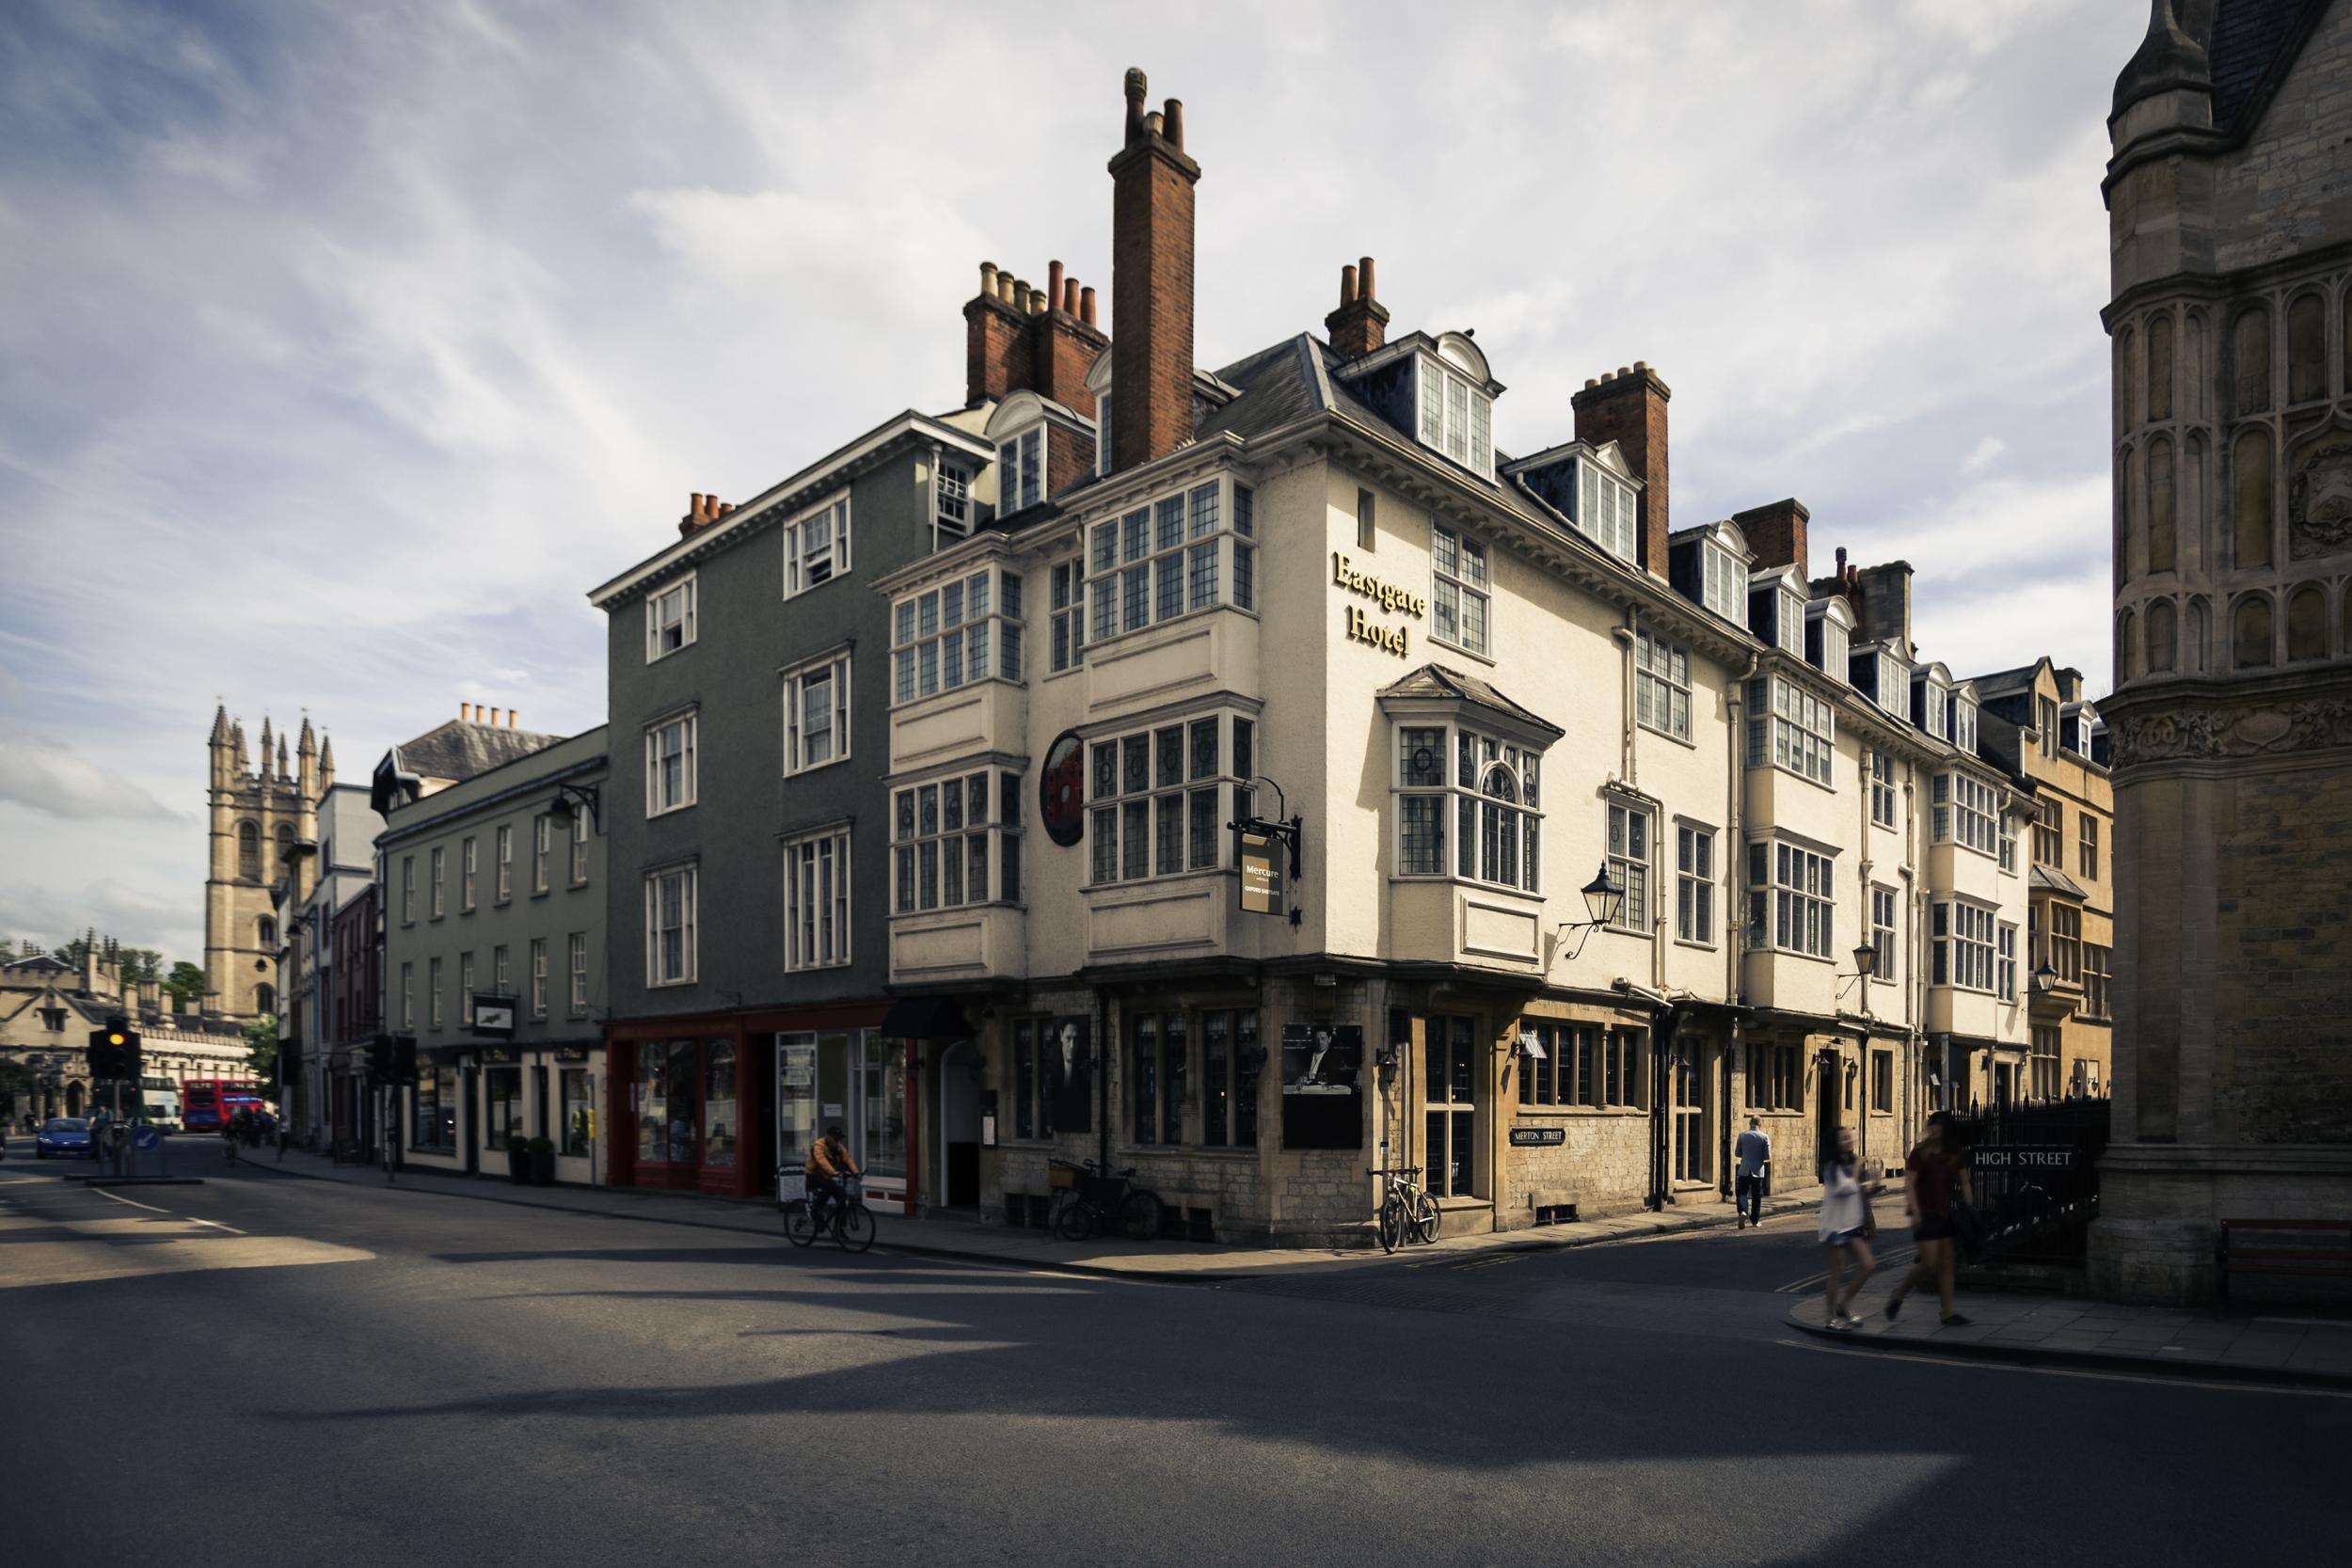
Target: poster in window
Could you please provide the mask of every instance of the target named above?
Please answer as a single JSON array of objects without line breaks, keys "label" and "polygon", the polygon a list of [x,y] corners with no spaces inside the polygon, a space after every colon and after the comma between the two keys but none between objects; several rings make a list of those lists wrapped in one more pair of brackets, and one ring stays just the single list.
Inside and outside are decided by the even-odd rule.
[{"label": "poster in window", "polygon": [[1351,1095],[1358,1085],[1363,1054],[1362,1030],[1359,1025],[1320,1022],[1285,1024],[1282,1036],[1284,1094]]},{"label": "poster in window", "polygon": [[1084,1132],[1091,1130],[1093,1065],[1090,1020],[1078,1017],[1056,1019],[1046,1056],[1046,1075],[1053,1130],[1057,1132]]},{"label": "poster in window", "polygon": [[1321,1022],[1284,1024],[1281,1038],[1283,1145],[1288,1148],[1349,1148],[1360,1147],[1364,1138],[1359,1087],[1363,1053],[1361,1026]]}]

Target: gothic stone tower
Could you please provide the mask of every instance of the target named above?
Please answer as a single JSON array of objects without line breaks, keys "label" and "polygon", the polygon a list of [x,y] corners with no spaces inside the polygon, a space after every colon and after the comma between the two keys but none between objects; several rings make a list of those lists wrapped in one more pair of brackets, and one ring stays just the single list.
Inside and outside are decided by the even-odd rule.
[{"label": "gothic stone tower", "polygon": [[2115,1127],[2091,1246],[2092,1285],[2109,1296],[2179,1302],[2210,1297],[2214,1224],[2220,1218],[2342,1217],[2352,1202],[2352,0],[2154,0],[2150,32],[2116,85],[2107,180],[2112,274],[2116,694],[2102,705],[2115,761],[2117,897]]},{"label": "gothic stone tower", "polygon": [[209,863],[205,911],[206,1008],[244,1022],[275,1013],[279,930],[271,890],[291,879],[294,904],[308,893],[314,867],[317,802],[334,776],[331,745],[321,748],[306,717],[301,727],[295,765],[291,768],[284,736],[274,737],[266,717],[261,732],[259,768],[249,768],[243,723],[230,720],[224,708],[217,709],[210,738]]}]

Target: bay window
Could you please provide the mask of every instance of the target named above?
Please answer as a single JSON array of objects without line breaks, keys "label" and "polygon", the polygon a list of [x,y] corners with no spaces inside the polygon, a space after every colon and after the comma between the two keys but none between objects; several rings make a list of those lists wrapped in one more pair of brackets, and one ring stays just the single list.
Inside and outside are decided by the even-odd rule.
[{"label": "bay window", "polygon": [[[1192,612],[1227,605],[1254,610],[1255,589],[1254,495],[1245,485],[1214,480],[1165,496],[1092,525],[1088,533],[1087,592],[1092,625],[1084,641],[1096,643]],[[1079,641],[1074,618],[1068,642],[1073,665]]]},{"label": "bay window", "polygon": [[1017,682],[1021,677],[1021,576],[991,567],[898,600],[893,610],[894,704],[902,704],[994,676]]},{"label": "bay window", "polygon": [[1956,772],[1936,774],[1932,785],[1932,838],[1935,843],[1957,843],[1989,856],[1997,854],[1998,828],[1994,788],[1972,776]]},{"label": "bay window", "polygon": [[1085,594],[1083,559],[1055,564],[1050,572],[1051,672],[1057,673],[1077,667],[1084,663],[1085,629]]},{"label": "bay window", "polygon": [[1931,984],[1988,992],[1994,989],[1994,913],[1990,908],[1958,900],[1939,900],[1931,907]]},{"label": "bay window", "polygon": [[1828,702],[1785,678],[1776,676],[1748,682],[1747,766],[1754,768],[1772,765],[1827,787],[1833,786],[1832,768],[1835,752],[1835,716]]},{"label": "bay window", "polygon": [[[1091,743],[1089,793],[1092,884],[1097,886],[1218,868],[1223,864],[1228,784],[1241,785],[1254,744],[1254,721],[1240,716],[1208,715]],[[1226,725],[1231,722],[1231,746],[1226,745]]]},{"label": "bay window", "polygon": [[894,911],[900,914],[993,902],[1017,902],[1020,896],[1019,815],[1022,779],[1018,773],[976,771],[894,791],[893,848]]},{"label": "bay window", "polygon": [[1834,863],[1829,856],[1782,840],[1757,840],[1749,845],[1749,921],[1756,944],[1776,950],[1825,959],[1833,957],[1835,940]]},{"label": "bay window", "polygon": [[1456,725],[1400,724],[1396,778],[1399,875],[1446,876],[1451,843],[1455,877],[1534,893],[1540,891],[1540,762],[1537,751]]}]

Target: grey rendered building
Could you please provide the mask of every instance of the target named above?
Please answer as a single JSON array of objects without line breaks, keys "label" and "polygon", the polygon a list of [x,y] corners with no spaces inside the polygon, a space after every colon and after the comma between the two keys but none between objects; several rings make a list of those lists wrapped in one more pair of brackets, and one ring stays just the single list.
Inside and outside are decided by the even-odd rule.
[{"label": "grey rendered building", "polygon": [[[320,792],[316,807],[317,856],[315,873],[306,895],[285,914],[280,1056],[287,1090],[280,1104],[293,1137],[325,1148],[338,1120],[336,1054],[353,1045],[348,1009],[338,1015],[334,944],[335,917],[374,879],[374,840],[382,826],[366,784],[326,783]],[[342,1121],[351,1123],[347,1106]],[[350,1093],[346,1074],[342,1093]]]},{"label": "grey rendered building", "polygon": [[[589,594],[609,614],[611,775],[605,816],[610,854],[612,1180],[751,1196],[827,1121],[845,1123],[878,1202],[905,1197],[911,1042],[884,1035],[889,831],[882,776],[890,769],[891,609],[874,579],[970,532],[986,513],[982,487],[994,451],[981,436],[986,406],[939,416],[902,412],[738,507],[696,495],[674,542]],[[990,638],[959,651],[981,661],[1020,655]]]},{"label": "grey rendered building", "polygon": [[[602,1074],[607,858],[597,820],[607,822],[605,728],[562,738],[460,720],[386,755],[373,784],[386,824],[375,843],[383,878],[383,1029],[417,1042],[417,1080],[400,1091],[399,1136],[407,1164],[454,1171],[504,1171],[508,1142],[544,1135],[557,1146],[557,1180],[587,1183],[601,1175],[596,1101]],[[492,999],[508,1004],[509,1034]]]}]

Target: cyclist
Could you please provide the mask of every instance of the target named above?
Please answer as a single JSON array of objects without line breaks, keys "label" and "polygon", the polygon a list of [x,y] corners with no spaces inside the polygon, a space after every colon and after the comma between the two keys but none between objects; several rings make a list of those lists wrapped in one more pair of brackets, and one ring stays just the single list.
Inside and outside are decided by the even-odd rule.
[{"label": "cyclist", "polygon": [[828,1200],[837,1202],[847,1199],[840,1178],[861,1174],[848,1148],[841,1125],[828,1125],[822,1137],[812,1148],[803,1167],[812,1219],[821,1227]]}]

